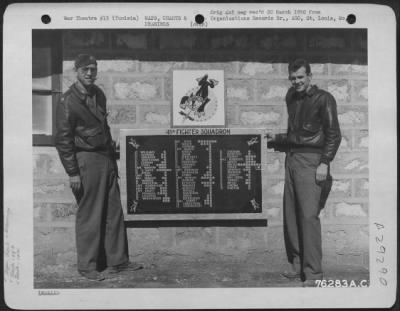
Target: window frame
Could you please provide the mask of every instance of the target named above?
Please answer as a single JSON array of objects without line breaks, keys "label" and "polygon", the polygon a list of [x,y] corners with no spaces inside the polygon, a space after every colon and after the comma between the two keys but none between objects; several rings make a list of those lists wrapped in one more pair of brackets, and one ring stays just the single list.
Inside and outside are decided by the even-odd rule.
[{"label": "window frame", "polygon": [[[33,104],[33,94],[44,95],[51,95],[52,108],[51,121],[52,125],[51,129],[52,135],[42,134],[32,134],[32,138],[33,146],[54,146],[54,137],[56,130],[56,107],[62,95],[62,67],[63,53],[62,55],[63,47],[63,34],[61,30],[38,30],[32,29],[32,55],[34,48],[50,48],[51,52],[51,90],[34,90],[32,86],[32,106]],[[32,73],[32,80],[33,78],[33,71]]]}]

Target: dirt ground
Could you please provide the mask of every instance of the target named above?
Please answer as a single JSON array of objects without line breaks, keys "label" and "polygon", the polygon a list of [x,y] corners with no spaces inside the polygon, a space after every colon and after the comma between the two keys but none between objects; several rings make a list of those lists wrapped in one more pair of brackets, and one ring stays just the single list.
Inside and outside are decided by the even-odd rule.
[{"label": "dirt ground", "polygon": [[[88,288],[209,288],[266,287],[301,287],[302,283],[298,281],[289,281],[280,275],[281,271],[272,271],[263,264],[248,263],[244,262],[234,263],[213,260],[185,262],[180,261],[159,263],[142,263],[144,268],[134,272],[125,272],[109,277],[102,281],[89,281],[80,276],[76,269],[76,265],[37,267],[34,279],[34,287],[38,289]],[[325,267],[324,278],[328,283],[339,280],[345,285],[345,279],[349,285],[360,285],[362,280],[367,280],[361,284],[369,284],[369,271],[362,267],[350,266],[338,266]]]}]

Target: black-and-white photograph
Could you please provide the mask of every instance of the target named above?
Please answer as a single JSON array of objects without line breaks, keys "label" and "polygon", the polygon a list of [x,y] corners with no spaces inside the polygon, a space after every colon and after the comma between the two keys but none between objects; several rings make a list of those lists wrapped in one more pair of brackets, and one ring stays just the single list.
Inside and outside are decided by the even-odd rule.
[{"label": "black-and-white photograph", "polygon": [[[318,286],[317,282],[347,281],[364,286],[369,285],[368,166],[368,92],[367,29],[304,29],[126,30],[95,29],[91,30],[34,30],[32,35],[34,208],[35,288],[137,287],[243,287]],[[198,141],[220,135],[202,136],[200,129],[183,136],[177,147],[181,150],[179,173],[174,172],[170,158],[161,156],[167,145],[161,148],[156,135],[141,154],[139,169],[129,168],[143,192],[134,202],[152,211],[151,204],[159,211],[142,224],[133,221],[124,225],[121,196],[128,196],[135,183],[118,191],[118,177],[127,173],[118,171],[118,148],[121,129],[170,128],[172,73],[175,69],[222,69],[226,77],[226,95],[227,128],[265,128],[271,146],[266,153],[257,155],[266,159],[265,169],[259,172],[266,176],[266,184],[257,179],[264,202],[259,209],[267,212],[265,222],[240,219],[246,208],[238,209],[237,220],[211,222],[163,222],[164,214],[207,213],[211,211],[206,201],[209,193],[201,181],[207,163],[199,163],[206,157]],[[240,197],[230,203],[229,199],[246,187],[247,177],[257,170],[246,165],[246,150],[240,150],[239,143],[225,143],[232,135],[222,135],[220,146],[227,160],[224,180],[228,189],[221,198],[210,197],[220,201],[220,209],[211,209],[214,214],[229,209]],[[184,176],[180,205],[175,209],[168,208],[173,202],[161,200],[163,189],[157,176],[162,167],[166,176]],[[215,174],[212,188],[219,188],[219,175]],[[174,195],[176,182],[171,182],[170,190]],[[166,143],[172,148],[177,137]],[[217,166],[219,160],[212,158],[212,165]]]},{"label": "black-and-white photograph", "polygon": [[[386,266],[375,268],[377,261],[385,261],[384,223],[373,219],[372,211],[382,208],[371,203],[371,181],[377,178],[371,167],[376,170],[371,109],[371,87],[374,94],[376,85],[371,85],[371,58],[376,62],[376,53],[371,51],[371,29],[367,26],[353,27],[352,16],[343,14],[348,26],[335,27],[343,16],[327,16],[316,10],[277,10],[225,9],[220,5],[216,10],[208,9],[205,21],[201,9],[195,10],[194,27],[170,28],[171,24],[184,21],[183,13],[147,14],[131,12],[93,14],[97,27],[76,27],[68,18],[90,24],[89,12],[65,14],[62,27],[31,27],[31,118],[30,149],[32,193],[19,194],[32,197],[32,241],[31,258],[33,289],[41,296],[62,296],[63,290],[134,289],[153,290],[206,289],[281,289],[324,288],[334,290],[369,289],[374,282],[387,287]],[[255,16],[296,21],[315,21],[313,27],[282,27],[238,26],[210,27],[211,22],[238,22]],[[5,281],[19,285],[21,249],[15,243],[5,241]],[[127,21],[145,20],[148,27],[127,27]],[[111,19],[117,22],[114,27],[100,27],[98,22]],[[6,226],[12,217],[12,209],[5,207]],[[323,27],[315,22],[319,18],[326,22]]]}]

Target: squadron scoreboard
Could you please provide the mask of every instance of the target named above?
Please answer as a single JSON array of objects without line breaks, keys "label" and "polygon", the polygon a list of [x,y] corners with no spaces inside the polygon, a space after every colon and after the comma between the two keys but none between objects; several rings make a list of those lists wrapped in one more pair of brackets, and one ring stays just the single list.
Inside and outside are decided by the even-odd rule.
[{"label": "squadron scoreboard", "polygon": [[121,130],[121,158],[123,165],[123,186],[125,215],[130,219],[134,219],[135,215],[164,214],[169,215],[184,214],[188,215],[209,214],[263,214],[263,195],[262,191],[263,177],[263,165],[265,154],[265,143],[263,137],[263,131],[258,129],[226,129],[222,128],[180,129]]}]

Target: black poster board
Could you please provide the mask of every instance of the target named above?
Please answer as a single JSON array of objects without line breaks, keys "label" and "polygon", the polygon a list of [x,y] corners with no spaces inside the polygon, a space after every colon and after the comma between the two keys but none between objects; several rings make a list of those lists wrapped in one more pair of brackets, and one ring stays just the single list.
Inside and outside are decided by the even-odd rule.
[{"label": "black poster board", "polygon": [[126,215],[145,214],[239,213],[262,213],[262,137],[261,133],[250,134],[232,133],[231,129],[202,129],[184,130],[175,129],[166,131],[167,135],[143,135],[135,133],[126,133],[123,137],[126,175]]}]

